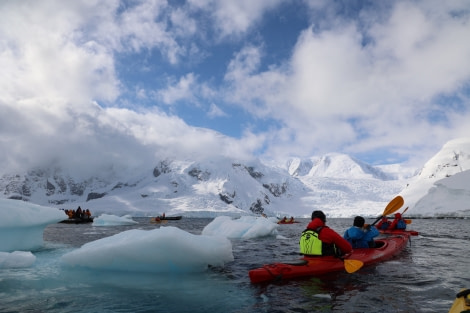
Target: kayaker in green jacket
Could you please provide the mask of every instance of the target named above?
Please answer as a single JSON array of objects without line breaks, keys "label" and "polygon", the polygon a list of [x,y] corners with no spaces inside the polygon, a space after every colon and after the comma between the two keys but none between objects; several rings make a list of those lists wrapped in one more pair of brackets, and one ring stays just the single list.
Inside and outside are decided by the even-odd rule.
[{"label": "kayaker in green jacket", "polygon": [[312,211],[312,221],[308,224],[307,229],[303,232],[299,243],[300,245],[300,253],[306,255],[337,255],[339,256],[349,254],[352,250],[350,243],[332,229],[325,225],[326,221],[326,215],[321,211]]}]

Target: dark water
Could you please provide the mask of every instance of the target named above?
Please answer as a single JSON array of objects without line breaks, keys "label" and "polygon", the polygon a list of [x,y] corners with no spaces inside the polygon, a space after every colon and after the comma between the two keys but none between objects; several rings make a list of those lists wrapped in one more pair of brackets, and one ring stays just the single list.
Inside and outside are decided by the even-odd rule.
[{"label": "dark water", "polygon": [[[135,218],[140,224],[131,226],[94,227],[90,224],[86,225],[55,224],[47,227],[43,237],[46,242],[44,249],[34,252],[37,258],[33,268],[0,270],[0,312],[214,312],[447,312],[460,288],[470,287],[470,220],[414,220],[409,228],[420,232],[420,236],[411,238],[411,244],[398,256],[392,260],[362,269],[352,275],[344,272],[321,277],[288,281],[262,285],[253,285],[249,282],[248,271],[267,263],[298,258],[298,237],[308,221],[297,224],[279,226],[279,235],[286,239],[269,237],[246,240],[232,240],[235,260],[223,267],[208,269],[205,273],[186,275],[151,275],[138,273],[77,271],[62,267],[59,261],[61,255],[87,242],[112,235],[132,228],[149,229],[159,227],[145,219]],[[170,221],[165,225],[174,226],[198,235],[211,219],[183,219],[179,221]],[[351,223],[349,219],[328,219],[328,225],[342,234]]]}]

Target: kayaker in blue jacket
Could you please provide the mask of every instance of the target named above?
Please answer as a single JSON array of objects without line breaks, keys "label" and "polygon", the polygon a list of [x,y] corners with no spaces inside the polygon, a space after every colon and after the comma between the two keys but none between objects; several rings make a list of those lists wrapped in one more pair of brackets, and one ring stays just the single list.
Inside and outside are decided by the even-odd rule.
[{"label": "kayaker in blue jacket", "polygon": [[396,213],[395,216],[395,218],[389,227],[389,229],[393,230],[394,229],[406,229],[406,223],[404,219],[402,217],[401,213]]},{"label": "kayaker in blue jacket", "polygon": [[375,246],[374,240],[373,238],[379,235],[379,232],[374,226],[368,225],[365,226],[365,219],[359,215],[354,218],[353,226],[347,230],[345,232],[343,237],[351,244],[353,248],[370,248]]}]

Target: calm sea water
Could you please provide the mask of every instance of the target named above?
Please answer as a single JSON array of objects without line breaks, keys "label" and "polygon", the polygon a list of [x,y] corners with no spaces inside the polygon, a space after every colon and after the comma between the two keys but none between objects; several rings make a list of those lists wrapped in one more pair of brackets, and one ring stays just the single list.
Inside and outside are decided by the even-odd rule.
[{"label": "calm sea water", "polygon": [[[59,260],[61,255],[87,242],[112,235],[132,228],[151,229],[159,226],[149,223],[147,218],[135,218],[140,224],[131,226],[95,227],[91,224],[83,225],[53,224],[46,228],[44,235],[45,248],[34,252],[38,259],[32,268],[0,270],[0,312],[233,312],[448,312],[457,291],[464,287],[470,288],[470,220],[414,220],[409,228],[420,232],[420,236],[411,238],[411,244],[397,257],[389,261],[364,268],[354,274],[338,273],[326,276],[259,285],[251,285],[247,271],[267,263],[298,258],[298,238],[308,221],[303,219],[300,224],[280,225],[278,233],[288,239],[269,237],[247,240],[232,240],[235,261],[218,268],[211,268],[205,273],[186,275],[165,275],[113,272],[74,271],[61,266]],[[198,235],[212,219],[194,219],[184,218],[179,221],[170,221],[165,225],[174,226]],[[328,225],[342,234],[351,223],[350,219],[328,219]]]}]

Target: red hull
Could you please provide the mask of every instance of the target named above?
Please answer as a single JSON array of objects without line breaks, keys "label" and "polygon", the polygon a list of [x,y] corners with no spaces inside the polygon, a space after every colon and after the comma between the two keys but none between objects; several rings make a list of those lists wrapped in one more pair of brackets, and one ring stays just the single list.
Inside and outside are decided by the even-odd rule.
[{"label": "red hull", "polygon": [[[304,277],[314,276],[318,276],[333,272],[344,271],[344,261],[333,256],[319,256],[317,257],[304,257],[292,263],[277,263],[266,265],[260,268],[254,269],[249,271],[249,276],[252,283],[257,283],[274,281]],[[403,250],[408,242],[409,234],[403,234],[375,240],[379,248],[361,249],[354,249],[348,259],[361,261],[366,265],[377,263],[391,258]]]},{"label": "red hull", "polygon": [[277,225],[278,224],[289,224],[300,223],[297,221],[285,221],[287,222],[282,221],[278,221]]}]

